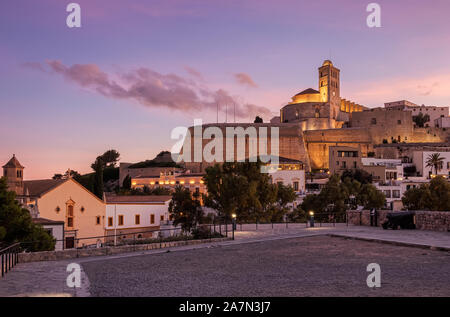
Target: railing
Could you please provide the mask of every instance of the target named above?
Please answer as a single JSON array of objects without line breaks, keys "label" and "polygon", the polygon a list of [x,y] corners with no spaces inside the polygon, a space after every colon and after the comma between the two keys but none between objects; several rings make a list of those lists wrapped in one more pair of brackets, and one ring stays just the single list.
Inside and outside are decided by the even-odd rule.
[{"label": "railing", "polygon": [[0,250],[1,264],[1,277],[2,277],[15,266],[18,262],[18,253],[22,251],[21,250],[20,243],[16,243],[12,245]]},{"label": "railing", "polygon": [[[73,247],[67,247],[66,244],[67,240],[56,239],[55,243],[62,242],[64,249],[77,249],[98,248],[114,246],[120,246],[144,244],[157,243],[161,245],[165,242],[178,241],[184,241],[200,239],[209,239],[211,242],[213,238],[228,237],[230,233],[232,238],[234,237],[231,223],[213,223],[211,224],[201,224],[197,225],[197,229],[204,231],[197,238],[191,233],[193,232],[187,233],[182,231],[181,227],[177,227],[160,229],[156,229],[128,232],[123,232],[127,229],[116,228],[118,233],[114,234],[114,229],[111,230],[111,233],[99,236],[83,237],[80,238],[74,237],[73,242]],[[18,244],[23,246],[23,250],[27,250],[27,247],[39,241],[25,241]],[[98,243],[87,244],[80,246],[84,241],[90,242],[97,239]]]},{"label": "railing", "polygon": [[[348,221],[346,213],[340,214],[325,212],[315,213],[312,218],[315,225],[320,227],[325,226],[331,226],[335,227],[339,223],[348,225]],[[288,220],[282,221],[260,221],[258,220],[250,222],[240,221],[237,222],[238,227],[242,232],[242,225],[255,225],[255,229],[258,230],[258,225],[271,225],[273,230],[275,225],[282,225],[289,229],[289,224],[296,225],[302,224],[307,228],[311,226],[311,216],[307,215],[306,217],[297,221],[292,221]]]}]

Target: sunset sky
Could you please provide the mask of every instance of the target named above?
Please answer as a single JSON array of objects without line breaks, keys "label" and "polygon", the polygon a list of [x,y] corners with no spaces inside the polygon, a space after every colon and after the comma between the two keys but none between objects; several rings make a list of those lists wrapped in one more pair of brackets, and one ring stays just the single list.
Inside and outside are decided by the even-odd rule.
[{"label": "sunset sky", "polygon": [[310,87],[318,89],[317,69],[325,59],[331,58],[335,66],[341,69],[341,96],[369,107],[383,106],[384,102],[406,99],[418,104],[450,106],[450,2],[446,0],[415,0],[377,1],[381,6],[381,28],[368,28],[366,24],[368,0],[276,0],[77,0],[81,7],[82,28],[66,27],[66,6],[72,1],[54,0],[2,0],[0,4],[0,163],[5,164],[14,152],[25,168],[25,179],[47,178],[71,168],[83,173],[90,171],[90,165],[98,155],[111,147],[121,152],[121,162],[134,162],[152,158],[162,150],[170,150],[175,141],[170,139],[170,131],[177,126],[191,126],[195,118],[202,118],[204,122],[216,122],[216,100],[221,104],[220,121],[225,121],[225,103],[229,106],[228,121],[233,121],[232,103],[237,103],[237,122],[252,121],[257,114],[268,120],[298,92]]}]

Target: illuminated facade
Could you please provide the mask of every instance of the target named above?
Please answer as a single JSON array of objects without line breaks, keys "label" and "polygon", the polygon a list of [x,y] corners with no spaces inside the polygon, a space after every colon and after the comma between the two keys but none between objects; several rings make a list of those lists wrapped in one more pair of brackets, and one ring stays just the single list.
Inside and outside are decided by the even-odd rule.
[{"label": "illuminated facade", "polygon": [[309,88],[299,93],[293,97],[291,102],[280,110],[280,121],[283,123],[297,122],[301,124],[302,130],[315,130],[341,128],[345,122],[349,121],[350,113],[364,111],[365,107],[340,97],[340,70],[334,66],[330,60],[326,60],[319,69],[319,90]]},{"label": "illuminated facade", "polygon": [[204,173],[187,173],[167,172],[165,173],[160,173],[160,175],[148,176],[138,176],[132,179],[132,188],[137,189],[144,189],[144,187],[148,187],[149,189],[162,188],[167,188],[174,191],[177,186],[182,186],[185,188],[189,189],[192,194],[196,193],[200,194],[200,201],[201,199],[201,194],[206,194],[206,187],[203,180]]}]

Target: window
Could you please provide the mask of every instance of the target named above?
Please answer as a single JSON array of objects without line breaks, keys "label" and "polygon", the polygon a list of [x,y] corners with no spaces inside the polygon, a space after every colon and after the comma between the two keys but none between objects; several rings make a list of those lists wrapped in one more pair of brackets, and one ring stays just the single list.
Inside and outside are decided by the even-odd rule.
[{"label": "window", "polygon": [[400,190],[394,190],[392,191],[393,195],[393,198],[400,198]]},{"label": "window", "polygon": [[320,117],[320,113],[319,109],[316,109],[315,112],[315,118],[319,118]]},{"label": "window", "polygon": [[338,160],[337,162],[336,160],[336,164],[338,167],[340,162]]},{"label": "window", "polygon": [[100,225],[101,224],[101,220],[100,216],[96,216],[96,225]]},{"label": "window", "polygon": [[68,205],[67,208],[67,226],[69,227],[73,227],[74,225],[74,216],[73,209],[74,211],[73,205]]},{"label": "window", "polygon": [[108,226],[111,226],[109,227],[113,226],[113,217],[108,217]]},{"label": "window", "polygon": [[124,217],[123,215],[119,215],[118,218],[118,225],[121,226],[124,224]]},{"label": "window", "polygon": [[140,215],[135,215],[135,224],[138,225],[140,224]]},{"label": "window", "polygon": [[378,124],[377,123],[377,122],[376,118],[372,118],[371,120],[371,124],[374,125]]},{"label": "window", "polygon": [[164,215],[161,215],[160,217],[160,221],[164,221]]},{"label": "window", "polygon": [[293,182],[294,191],[298,191],[299,189],[299,182],[295,181],[296,182]]},{"label": "window", "polygon": [[344,160],[342,163],[342,168],[346,169],[344,168],[348,167],[346,166],[346,162]]},{"label": "window", "polygon": [[401,125],[402,124],[401,120],[397,120],[398,125]]},{"label": "window", "polygon": [[389,190],[384,190],[385,197],[387,198],[391,198],[391,191]]},{"label": "window", "polygon": [[357,169],[355,168],[357,168],[357,163],[355,160],[353,163],[353,168]]},{"label": "window", "polygon": [[153,224],[155,223],[155,216],[156,215],[152,214],[150,216],[150,223]]}]

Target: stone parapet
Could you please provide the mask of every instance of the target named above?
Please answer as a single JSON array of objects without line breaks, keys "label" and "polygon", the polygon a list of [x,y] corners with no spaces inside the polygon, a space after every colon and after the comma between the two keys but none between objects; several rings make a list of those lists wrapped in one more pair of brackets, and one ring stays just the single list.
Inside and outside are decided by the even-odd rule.
[{"label": "stone parapet", "polygon": [[93,256],[105,256],[131,252],[146,251],[150,250],[189,245],[193,245],[212,242],[220,242],[230,240],[232,238],[212,238],[214,239],[209,239],[178,241],[164,242],[160,243],[142,244],[108,247],[84,249],[71,249],[59,251],[47,251],[41,252],[19,253],[19,263],[43,261],[54,261]]},{"label": "stone parapet", "polygon": [[[415,211],[415,220],[416,228],[420,230],[441,231],[446,232],[450,231],[450,212],[422,211]],[[370,210],[364,210],[362,211],[347,211],[347,219],[349,224],[357,225],[370,226]],[[386,221],[387,212],[388,213],[393,211],[379,210],[378,213],[378,221],[377,225],[380,226]]]}]

